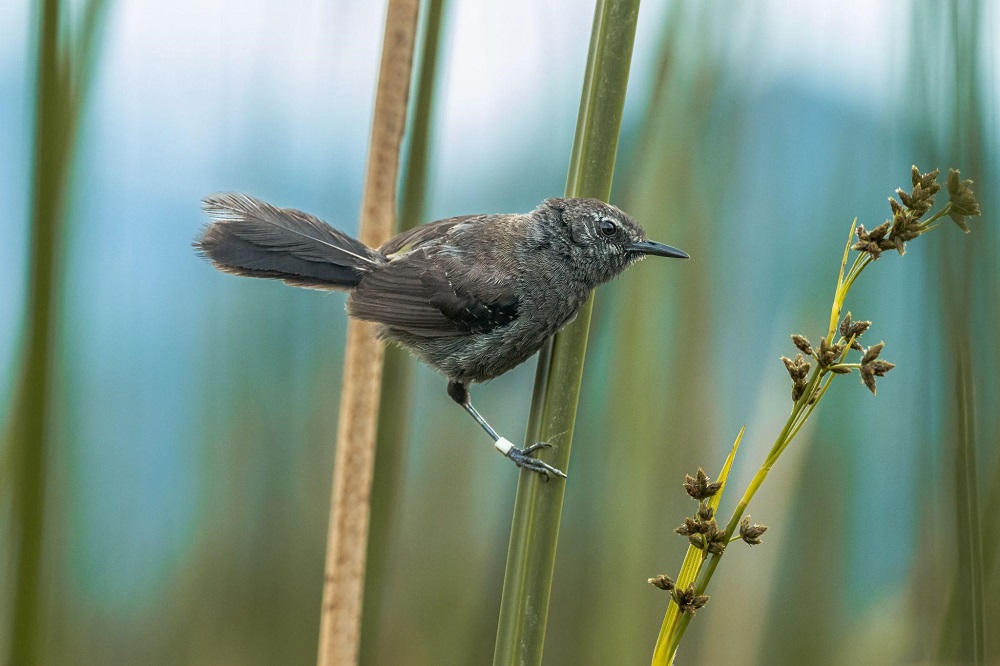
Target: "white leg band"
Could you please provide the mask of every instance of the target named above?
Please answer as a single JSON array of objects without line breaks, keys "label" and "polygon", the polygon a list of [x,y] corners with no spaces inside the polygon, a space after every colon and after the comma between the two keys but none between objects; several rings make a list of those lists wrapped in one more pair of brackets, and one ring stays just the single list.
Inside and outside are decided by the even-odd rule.
[{"label": "white leg band", "polygon": [[494,445],[497,450],[506,456],[514,448],[514,446],[510,441],[503,437],[496,440]]}]

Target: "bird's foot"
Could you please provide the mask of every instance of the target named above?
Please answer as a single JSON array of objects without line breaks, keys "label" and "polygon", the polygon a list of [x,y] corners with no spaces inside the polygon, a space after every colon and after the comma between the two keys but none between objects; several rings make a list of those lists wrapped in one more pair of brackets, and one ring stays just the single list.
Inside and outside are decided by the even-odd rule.
[{"label": "bird's foot", "polygon": [[530,455],[539,449],[548,448],[553,445],[547,442],[539,442],[522,449],[514,446],[507,440],[502,438],[495,443],[497,448],[517,466],[541,474],[544,480],[548,481],[550,475],[567,479],[567,475],[558,469]]}]

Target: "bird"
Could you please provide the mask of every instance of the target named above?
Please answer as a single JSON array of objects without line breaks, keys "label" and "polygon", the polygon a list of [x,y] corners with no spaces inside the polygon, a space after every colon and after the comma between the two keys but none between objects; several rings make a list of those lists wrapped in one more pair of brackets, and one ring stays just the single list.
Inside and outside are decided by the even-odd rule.
[{"label": "bird", "polygon": [[297,287],[348,292],[345,309],[350,317],[376,323],[376,337],[403,347],[447,379],[447,393],[486,431],[497,449],[519,467],[544,475],[566,478],[566,474],[531,454],[552,444],[543,441],[520,449],[498,433],[471,403],[470,384],[486,382],[529,360],[549,338],[573,321],[593,290],[647,256],[690,258],[684,251],[648,239],[642,227],[621,209],[593,198],[548,198],[527,214],[483,214],[458,216],[431,222],[398,234],[376,250],[314,216],[296,209],[280,208],[242,193],[219,193],[203,198],[203,209],[210,220],[193,244],[196,251],[221,271],[241,276],[276,279]]}]

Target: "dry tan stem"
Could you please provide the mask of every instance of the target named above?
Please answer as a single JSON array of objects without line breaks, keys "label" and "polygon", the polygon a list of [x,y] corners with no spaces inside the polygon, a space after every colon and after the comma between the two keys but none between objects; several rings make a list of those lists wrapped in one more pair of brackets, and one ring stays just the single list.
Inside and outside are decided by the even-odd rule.
[{"label": "dry tan stem", "polygon": [[[372,336],[372,324],[351,320],[348,327],[334,471],[323,596],[318,661],[319,666],[337,666],[357,663],[370,508],[370,500],[383,354],[383,345]],[[400,146],[405,124],[419,4],[419,0],[390,0],[387,13],[361,217],[360,239],[370,246],[378,247],[389,239],[395,227],[396,193]]]}]

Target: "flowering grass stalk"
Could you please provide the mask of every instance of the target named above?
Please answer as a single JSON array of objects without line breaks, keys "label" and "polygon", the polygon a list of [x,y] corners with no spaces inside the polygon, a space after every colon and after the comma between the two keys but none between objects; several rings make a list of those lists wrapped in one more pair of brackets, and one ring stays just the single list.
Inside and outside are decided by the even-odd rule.
[{"label": "flowering grass stalk", "polygon": [[[858,371],[863,385],[875,395],[877,378],[884,376],[896,366],[880,358],[885,342],[866,347],[859,341],[871,326],[871,321],[855,321],[850,311],[841,319],[847,295],[864,270],[886,252],[894,250],[901,256],[905,254],[906,243],[937,228],[947,216],[967,234],[970,230],[966,218],[982,214],[971,188],[972,181],[962,181],[957,170],[951,168],[945,182],[950,199],[939,211],[923,220],[933,207],[935,197],[941,189],[938,170],[923,174],[913,165],[910,192],[897,188],[898,199],[889,197],[892,218],[869,231],[854,219],[843,255],[832,305],[829,326],[817,347],[804,336],[797,334],[790,336],[799,353],[793,358],[781,357],[792,381],[792,409],[766,458],[740,499],[724,529],[719,528],[716,516],[726,482],[743,430],[739,435],[717,481],[713,483],[700,468],[696,477],[686,477],[685,489],[691,498],[699,502],[698,510],[674,531],[688,539],[690,544],[676,581],[664,575],[652,578],[647,582],[672,593],[651,661],[655,665],[671,664],[690,620],[709,600],[705,592],[728,544],[738,540],[757,546],[767,526],[754,524],[744,513],[774,465],[814,411],[835,378]],[[853,362],[848,362],[848,355],[853,350],[861,356]],[[848,269],[852,250],[857,253]]]}]

